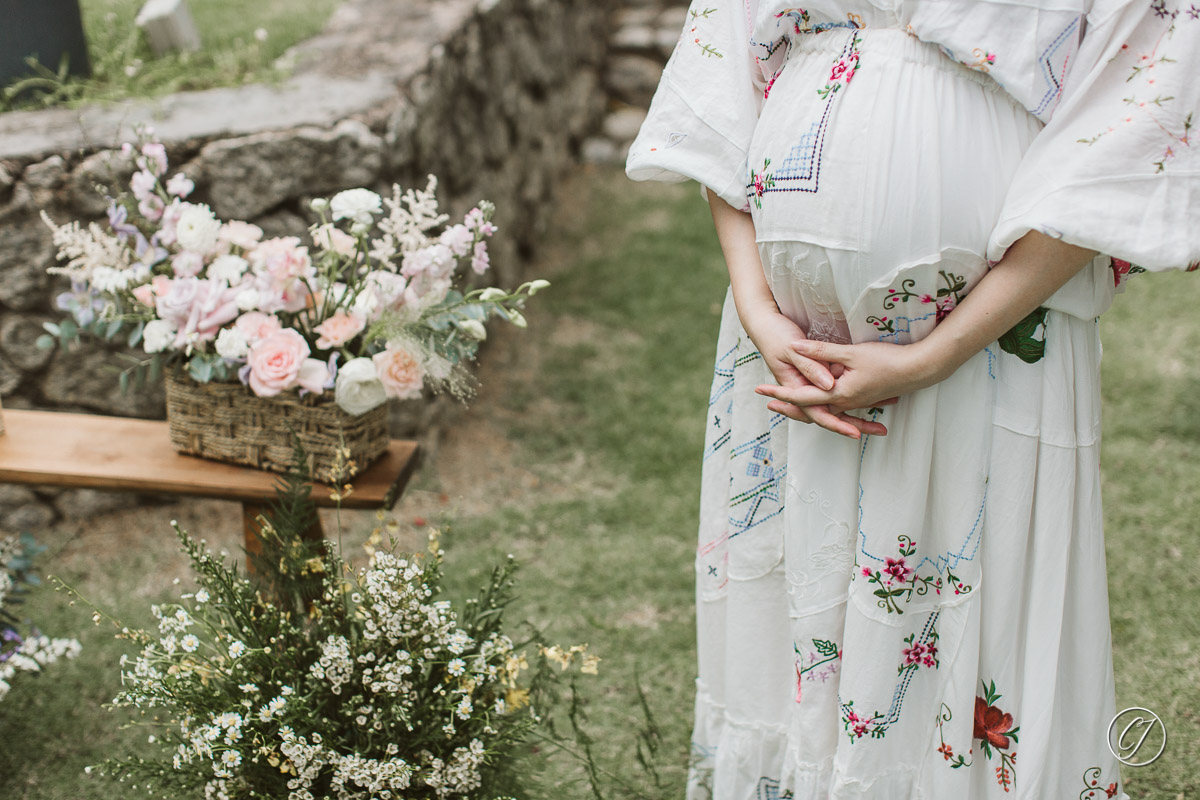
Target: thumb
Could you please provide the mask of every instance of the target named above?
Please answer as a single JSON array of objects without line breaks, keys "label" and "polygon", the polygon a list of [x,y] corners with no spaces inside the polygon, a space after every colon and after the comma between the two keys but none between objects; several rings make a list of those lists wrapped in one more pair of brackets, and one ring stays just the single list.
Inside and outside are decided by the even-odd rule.
[{"label": "thumb", "polygon": [[789,358],[790,362],[803,376],[809,383],[827,391],[833,389],[835,382],[835,377],[831,372],[828,366],[820,361],[794,354]]}]

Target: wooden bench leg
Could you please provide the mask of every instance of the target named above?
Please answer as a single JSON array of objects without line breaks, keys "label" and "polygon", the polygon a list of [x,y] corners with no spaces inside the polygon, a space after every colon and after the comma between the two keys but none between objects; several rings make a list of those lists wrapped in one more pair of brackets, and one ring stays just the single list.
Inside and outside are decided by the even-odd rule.
[{"label": "wooden bench leg", "polygon": [[[271,517],[269,504],[244,501],[242,505],[243,517],[244,547],[247,555],[246,564],[246,571],[251,574],[255,571],[253,565],[254,557],[262,552],[262,542],[260,537],[261,527],[258,521],[259,516]],[[312,526],[303,534],[302,538],[307,541],[323,541],[325,537],[319,514],[316,514],[315,520]]]}]

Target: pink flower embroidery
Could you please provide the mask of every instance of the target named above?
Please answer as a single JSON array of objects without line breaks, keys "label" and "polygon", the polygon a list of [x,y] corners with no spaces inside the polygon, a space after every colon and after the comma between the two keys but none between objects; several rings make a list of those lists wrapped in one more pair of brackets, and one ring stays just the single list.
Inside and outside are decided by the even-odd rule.
[{"label": "pink flower embroidery", "polygon": [[914,572],[914,570],[906,565],[904,557],[896,559],[888,557],[886,563],[883,573],[889,576],[889,583],[892,579],[903,583],[908,582]]}]

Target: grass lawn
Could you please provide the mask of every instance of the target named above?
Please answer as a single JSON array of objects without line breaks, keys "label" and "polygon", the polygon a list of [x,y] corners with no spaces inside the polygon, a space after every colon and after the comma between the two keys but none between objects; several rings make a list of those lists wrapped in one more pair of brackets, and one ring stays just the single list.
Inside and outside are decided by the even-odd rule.
[{"label": "grass lawn", "polygon": [[[719,308],[727,282],[706,209],[692,186],[633,185],[612,169],[576,178],[563,188],[565,212],[534,273],[555,284],[532,302],[528,331],[497,331],[484,357],[481,396],[447,428],[439,449],[396,511],[415,544],[427,522],[443,526],[451,590],[461,594],[474,587],[490,564],[511,552],[524,564],[516,619],[527,618],[563,645],[586,641],[603,659],[600,675],[583,684],[596,755],[603,767],[638,784],[649,797],[681,798],[688,748],[694,667],[693,546],[703,428]],[[1170,737],[1165,755],[1152,766],[1124,773],[1131,797],[1158,800],[1200,797],[1200,571],[1200,543],[1193,520],[1200,518],[1200,493],[1192,488],[1200,455],[1200,326],[1185,321],[1200,298],[1197,275],[1140,276],[1104,320],[1105,351],[1107,536],[1119,707],[1146,706],[1164,718]],[[22,682],[0,706],[0,793],[13,800],[52,800],[107,796],[112,788],[82,774],[82,766],[117,752],[148,747],[96,705],[116,693],[119,644],[51,592],[42,590],[29,603],[29,612],[53,636],[83,630],[85,652],[77,662],[52,668],[41,680]],[[237,548],[237,507],[216,503],[181,503],[55,528],[39,536],[51,548],[40,570],[58,574],[137,623],[148,618],[147,604],[179,592],[170,581],[184,574],[165,523],[173,517],[217,544]],[[644,686],[662,734],[660,789],[635,766],[635,729],[642,723],[634,677]],[[548,768],[536,797],[588,798],[584,775],[570,759],[557,758]],[[353,544],[365,533],[366,521],[352,518],[345,541]]]},{"label": "grass lawn", "polygon": [[[202,39],[202,51],[189,54],[170,54],[155,59],[134,23],[144,0],[81,0],[80,4],[93,72],[91,80],[71,80],[57,93],[44,100],[25,99],[21,107],[30,108],[52,101],[57,105],[72,105],[100,100],[116,100],[276,79],[281,75],[274,62],[291,46],[320,32],[340,0],[261,0],[251,3],[234,0],[189,0],[188,4]],[[54,71],[58,64],[45,64]],[[5,107],[0,96],[0,111]]]}]

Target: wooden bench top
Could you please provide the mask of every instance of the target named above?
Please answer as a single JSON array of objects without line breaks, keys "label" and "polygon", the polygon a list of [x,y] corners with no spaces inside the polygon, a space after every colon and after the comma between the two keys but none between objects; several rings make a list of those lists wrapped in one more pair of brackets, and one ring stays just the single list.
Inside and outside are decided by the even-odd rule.
[{"label": "wooden bench top", "polygon": [[[0,483],[40,485],[175,494],[262,503],[274,499],[278,474],[179,454],[172,447],[165,422],[71,413],[9,409],[3,412],[5,433],[0,436]],[[391,507],[401,494],[416,465],[417,442],[393,439],[386,453],[353,481],[354,491],[340,503],[344,508],[368,508]],[[334,507],[328,488],[315,483],[312,497],[318,506]]]}]

